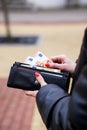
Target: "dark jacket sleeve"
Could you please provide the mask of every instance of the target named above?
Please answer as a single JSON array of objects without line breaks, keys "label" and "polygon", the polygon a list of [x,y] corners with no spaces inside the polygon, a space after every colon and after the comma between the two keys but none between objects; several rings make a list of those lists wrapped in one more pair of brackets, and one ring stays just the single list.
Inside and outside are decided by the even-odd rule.
[{"label": "dark jacket sleeve", "polygon": [[45,86],[41,88],[37,95],[36,102],[37,100],[37,105],[40,113],[42,117],[42,119],[46,126],[48,130],[84,130],[82,129],[87,130],[87,66],[85,66],[82,71],[77,81],[73,90],[72,95],[69,96],[63,89],[55,85],[51,84]]},{"label": "dark jacket sleeve", "polygon": [[[53,110],[55,113],[56,111],[54,111],[55,107],[58,103],[60,104],[57,110],[57,113],[56,114],[57,118],[61,118],[58,116],[61,109],[63,109],[64,112],[63,106],[65,107],[64,103],[65,104],[68,102],[64,100],[67,100],[65,99],[69,100],[68,97],[68,93],[56,85],[52,84],[49,84],[41,88],[37,95],[36,101],[37,99],[37,105],[40,113],[42,117],[42,119],[48,129],[51,129],[52,126],[53,128],[52,123],[52,119],[55,120],[56,120],[55,114],[53,115],[52,116]],[[65,108],[66,110],[64,111],[67,111],[67,107]],[[59,123],[55,124],[58,125],[58,124]]]},{"label": "dark jacket sleeve", "polygon": [[[69,104],[68,120],[67,122],[69,122],[65,125],[67,125],[67,129],[65,130],[87,130],[87,65],[85,65],[80,74],[76,83],[75,82],[75,86],[72,93]],[[71,128],[73,129],[70,129]]]}]

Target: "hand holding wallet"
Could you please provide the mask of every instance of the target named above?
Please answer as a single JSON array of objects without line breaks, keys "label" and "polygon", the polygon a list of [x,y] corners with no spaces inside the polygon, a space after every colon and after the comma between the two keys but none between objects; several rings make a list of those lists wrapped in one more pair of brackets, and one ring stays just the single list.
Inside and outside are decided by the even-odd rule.
[{"label": "hand holding wallet", "polygon": [[49,84],[55,84],[67,91],[68,91],[69,85],[70,77],[68,72],[62,71],[60,73],[56,72],[53,72],[52,69],[46,69],[45,67],[41,67],[39,66],[33,67],[30,65],[26,63],[16,62],[12,65],[12,66],[10,70],[9,77],[8,76],[7,86],[13,88],[26,90],[35,91],[33,90],[38,90],[40,89],[40,85],[36,80],[35,76],[35,72],[38,71],[43,77],[45,81]]}]

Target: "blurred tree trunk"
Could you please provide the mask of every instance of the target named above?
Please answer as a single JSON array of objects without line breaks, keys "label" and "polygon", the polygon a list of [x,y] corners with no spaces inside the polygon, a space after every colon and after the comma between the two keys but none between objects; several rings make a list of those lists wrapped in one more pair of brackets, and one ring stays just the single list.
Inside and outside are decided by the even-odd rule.
[{"label": "blurred tree trunk", "polygon": [[5,24],[7,36],[8,39],[12,38],[11,37],[10,26],[9,15],[7,3],[7,0],[1,0],[3,12],[4,16]]}]

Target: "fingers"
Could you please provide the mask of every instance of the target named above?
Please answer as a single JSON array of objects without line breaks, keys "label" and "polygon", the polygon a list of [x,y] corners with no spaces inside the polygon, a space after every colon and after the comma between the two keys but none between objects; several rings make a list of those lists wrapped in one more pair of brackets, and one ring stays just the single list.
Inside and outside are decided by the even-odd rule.
[{"label": "fingers", "polygon": [[[47,84],[44,80],[40,73],[36,72],[35,71],[35,76],[37,80],[40,84],[42,86],[46,85]],[[36,96],[38,92],[38,90],[34,90],[36,91],[24,91],[25,94],[29,96],[36,97]]]},{"label": "fingers", "polygon": [[54,68],[62,70],[66,69],[65,68],[65,64],[52,63],[46,63],[45,66],[50,68]]},{"label": "fingers", "polygon": [[51,60],[54,62],[61,63],[63,63],[66,58],[66,55],[60,55],[52,57],[51,56]]},{"label": "fingers", "polygon": [[36,72],[35,71],[35,76],[37,80],[40,84],[42,86],[46,85],[47,84],[44,80],[40,73]]},{"label": "fingers", "polygon": [[36,96],[38,92],[38,90],[34,91],[24,91],[24,92],[27,96],[31,96],[36,97]]},{"label": "fingers", "polygon": [[[51,57],[50,61],[45,64],[46,67],[50,67],[50,68],[57,68],[62,70],[65,69],[65,64],[67,63],[67,58],[66,55],[59,55],[59,56],[54,56],[54,57]],[[51,62],[50,62],[51,61]]]}]

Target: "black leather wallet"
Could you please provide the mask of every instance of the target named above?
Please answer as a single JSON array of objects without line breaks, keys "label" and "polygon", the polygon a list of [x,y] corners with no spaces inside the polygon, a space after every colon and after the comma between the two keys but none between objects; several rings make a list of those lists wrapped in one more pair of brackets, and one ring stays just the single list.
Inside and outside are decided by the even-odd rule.
[{"label": "black leather wallet", "polygon": [[35,90],[39,90],[40,89],[40,85],[37,81],[35,77],[35,72],[38,71],[43,77],[48,84],[56,84],[60,87],[67,91],[68,91],[69,85],[70,77],[68,72],[62,71],[59,73],[57,72],[47,71],[47,68],[46,71],[44,67],[37,67],[39,66],[35,67],[35,68],[30,65],[25,63],[15,62],[12,66],[10,70],[9,77],[8,76],[7,86],[10,87],[20,89],[27,90],[31,90],[31,91]]}]

